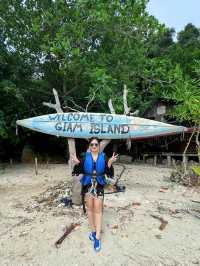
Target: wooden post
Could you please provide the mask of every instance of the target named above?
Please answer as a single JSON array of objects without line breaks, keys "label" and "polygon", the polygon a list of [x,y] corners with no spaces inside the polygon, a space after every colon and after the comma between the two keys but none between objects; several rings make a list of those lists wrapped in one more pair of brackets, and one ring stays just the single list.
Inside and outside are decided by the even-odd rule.
[{"label": "wooden post", "polygon": [[157,164],[157,155],[154,155],[154,166],[158,165]]},{"label": "wooden post", "polygon": [[185,154],[183,154],[183,155],[182,161],[183,167],[184,165],[187,170],[188,160],[188,156]]},{"label": "wooden post", "polygon": [[167,155],[167,166],[170,167],[171,165],[171,155]]},{"label": "wooden post", "polygon": [[186,167],[188,164],[188,156],[186,154],[185,163],[186,161]]},{"label": "wooden post", "polygon": [[10,165],[12,168],[13,164],[13,160],[14,159],[10,158]]},{"label": "wooden post", "polygon": [[35,158],[35,173],[37,176],[38,172],[38,161],[36,156]]}]

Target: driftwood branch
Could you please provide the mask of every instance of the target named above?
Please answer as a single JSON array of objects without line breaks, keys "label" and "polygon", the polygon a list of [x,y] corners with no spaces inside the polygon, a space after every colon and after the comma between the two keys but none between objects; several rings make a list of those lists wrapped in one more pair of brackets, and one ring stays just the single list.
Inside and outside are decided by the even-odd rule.
[{"label": "driftwood branch", "polygon": [[64,233],[55,243],[56,248],[59,248],[62,243],[67,236],[77,227],[80,226],[80,223],[72,223],[68,228],[67,226]]},{"label": "driftwood branch", "polygon": [[48,106],[50,108],[52,108],[56,110],[56,104],[49,103],[45,102],[43,102],[43,105]]},{"label": "driftwood branch", "polygon": [[[53,88],[53,92],[55,99],[56,104],[45,102],[43,102],[43,105],[50,107],[48,108],[53,108],[58,113],[63,113],[57,91],[54,89]],[[80,110],[84,112],[87,112],[89,106],[94,99],[95,97],[95,91],[94,93],[88,102],[85,109],[81,106],[77,105],[71,98],[70,100],[75,107],[79,109],[76,109],[69,106],[64,106],[63,108],[69,109],[76,112],[79,112]],[[70,166],[73,167],[71,157],[74,156],[76,157],[75,140],[73,138],[69,138],[67,139],[68,141],[69,151],[70,159],[69,157]],[[123,98],[124,109],[124,113],[127,115],[130,115],[130,108],[128,107],[127,96],[128,91],[126,85],[124,85]],[[100,151],[103,151],[105,148],[111,141],[110,139],[105,139],[100,142]],[[112,99],[109,99],[108,104],[109,108],[111,113],[114,114],[116,113],[112,103]],[[128,149],[132,148],[131,147],[131,140],[129,139],[127,139],[126,144]],[[138,111],[136,110],[133,114],[137,113]]]},{"label": "driftwood branch", "polygon": [[108,104],[109,108],[111,113],[114,114],[116,113],[112,103],[112,99],[109,99]]},{"label": "driftwood branch", "polygon": [[61,107],[60,102],[59,100],[57,91],[53,88],[53,93],[55,98],[56,104],[48,103],[47,102],[43,102],[43,105],[47,106],[56,110],[57,113],[63,113],[63,111]]},{"label": "driftwood branch", "polygon": [[[53,92],[55,99],[56,104],[49,103],[45,102],[43,102],[43,105],[47,106],[56,110],[57,113],[63,113],[63,111],[61,107],[60,102],[57,91],[54,89],[53,88]],[[76,156],[75,141],[73,138],[69,138],[67,139],[68,143],[69,153],[70,156],[69,161],[71,169],[73,167],[71,157],[72,155]]]},{"label": "driftwood branch", "polygon": [[79,110],[85,112],[85,109],[81,106],[77,104],[71,99],[68,100],[75,106],[75,107],[81,109]]},{"label": "driftwood branch", "polygon": [[[111,141],[110,139],[104,139],[106,140],[102,140],[100,143],[100,151],[103,151],[105,148]],[[109,99],[108,104],[110,111],[112,114],[115,114],[115,110],[112,103],[112,99]]]},{"label": "driftwood branch", "polygon": [[151,214],[152,217],[159,220],[161,223],[160,227],[159,225],[159,230],[164,230],[164,229],[168,223],[168,221],[167,221],[161,217],[153,214]]},{"label": "driftwood branch", "polygon": [[[127,115],[131,115],[130,110],[132,109],[128,107],[127,94],[128,92],[127,87],[128,86],[124,85],[123,97],[124,113]],[[100,150],[104,150],[104,149],[110,142],[110,140],[102,140],[100,146]],[[111,113],[114,114],[116,113],[112,103],[112,99],[109,99],[108,104],[109,108]],[[131,139],[127,139],[126,141],[127,149],[130,150],[131,146]],[[132,114],[138,114],[139,111],[137,110]]]},{"label": "driftwood branch", "polygon": [[111,141],[110,139],[105,139],[101,141],[100,144],[100,151],[103,151],[105,148]]},{"label": "driftwood branch", "polygon": [[[110,139],[104,139],[106,140],[102,140],[100,144],[100,151],[103,151],[105,148],[111,141]],[[110,108],[110,113],[115,114],[116,113],[112,103],[112,99],[110,98],[108,102],[109,110]]]},{"label": "driftwood branch", "polygon": [[60,102],[57,91],[53,88],[53,93],[55,98],[56,104],[56,108],[57,112],[58,112],[62,113],[63,111],[61,107]]},{"label": "driftwood branch", "polygon": [[92,101],[94,100],[96,92],[93,92],[93,94],[91,98],[91,100],[90,98],[86,106],[85,111],[86,113],[88,110],[88,108]]},{"label": "driftwood branch", "polygon": [[85,112],[85,109],[81,106],[77,104],[71,99],[68,100],[73,104],[73,106],[77,108],[77,109],[71,107],[66,105],[67,106],[62,107],[65,109],[69,109],[76,112]]},{"label": "driftwood branch", "polygon": [[130,108],[128,106],[127,97],[128,89],[127,91],[127,86],[125,85],[124,84],[123,97],[124,110],[124,114],[129,115],[130,113]]},{"label": "driftwood branch", "polygon": [[68,109],[76,112],[79,112],[79,110],[78,110],[66,105],[67,106],[63,106],[64,109]]},{"label": "driftwood branch", "polygon": [[132,113],[129,114],[132,116],[138,116],[139,112],[139,110],[136,110]]}]

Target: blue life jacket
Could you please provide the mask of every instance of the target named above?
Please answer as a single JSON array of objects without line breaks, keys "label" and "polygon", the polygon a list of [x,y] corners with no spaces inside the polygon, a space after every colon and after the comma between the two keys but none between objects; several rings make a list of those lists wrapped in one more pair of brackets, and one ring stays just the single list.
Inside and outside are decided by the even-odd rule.
[{"label": "blue life jacket", "polygon": [[[80,181],[82,184],[83,185],[87,185],[91,183],[91,180],[93,172],[93,165],[94,161],[93,160],[92,153],[89,151],[87,151],[85,157],[84,164],[83,166],[84,172],[83,176]],[[100,152],[96,161],[96,179],[99,184],[104,185],[106,184],[105,176],[105,172],[106,162],[105,153],[101,152]]]}]

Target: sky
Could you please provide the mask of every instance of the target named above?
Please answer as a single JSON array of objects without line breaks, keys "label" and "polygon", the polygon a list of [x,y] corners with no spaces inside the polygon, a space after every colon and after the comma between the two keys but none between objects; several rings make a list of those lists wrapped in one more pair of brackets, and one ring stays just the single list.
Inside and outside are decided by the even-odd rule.
[{"label": "sky", "polygon": [[167,27],[171,28],[171,27],[175,28],[176,32],[182,31],[186,24],[190,23],[190,22],[196,26],[196,27],[200,28],[200,0],[149,0],[148,8],[147,8],[150,14],[155,16],[160,22],[165,24]]}]

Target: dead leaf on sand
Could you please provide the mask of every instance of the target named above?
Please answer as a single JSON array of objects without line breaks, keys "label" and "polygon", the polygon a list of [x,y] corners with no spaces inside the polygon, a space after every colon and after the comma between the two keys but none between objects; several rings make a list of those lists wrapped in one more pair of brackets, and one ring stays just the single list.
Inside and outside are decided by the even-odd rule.
[{"label": "dead leaf on sand", "polygon": [[166,187],[162,186],[161,188],[160,186],[159,192],[165,192],[170,188]]},{"label": "dead leaf on sand", "polygon": [[133,201],[132,206],[136,207],[141,205],[142,204],[138,202],[134,202]]},{"label": "dead leaf on sand", "polygon": [[115,225],[110,228],[114,229],[118,229],[118,225]]},{"label": "dead leaf on sand", "polygon": [[159,220],[161,223],[160,227],[159,225],[159,230],[164,230],[166,226],[168,223],[169,222],[165,220],[161,217],[156,215],[151,214],[152,217]]}]

